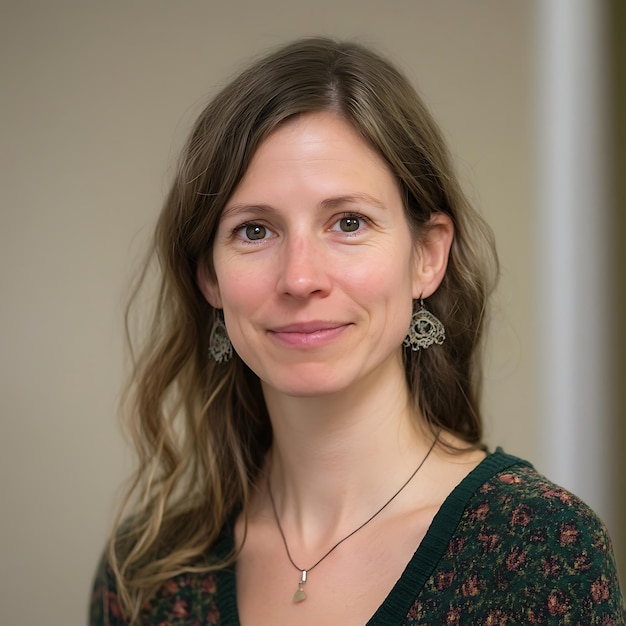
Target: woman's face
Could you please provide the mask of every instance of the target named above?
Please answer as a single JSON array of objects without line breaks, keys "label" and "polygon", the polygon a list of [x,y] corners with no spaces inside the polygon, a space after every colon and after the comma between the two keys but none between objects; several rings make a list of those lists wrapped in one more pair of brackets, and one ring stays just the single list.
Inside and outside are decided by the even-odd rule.
[{"label": "woman's face", "polygon": [[409,325],[413,301],[426,286],[418,267],[415,245],[405,215],[397,183],[384,161],[366,144],[349,124],[333,113],[313,113],[294,118],[278,128],[259,147],[245,175],[222,213],[213,250],[215,281],[199,269],[199,285],[212,306],[223,309],[227,330],[237,353],[260,378],[264,385],[291,396],[314,396],[338,392],[359,385],[368,385],[384,376],[404,376],[400,347]]}]

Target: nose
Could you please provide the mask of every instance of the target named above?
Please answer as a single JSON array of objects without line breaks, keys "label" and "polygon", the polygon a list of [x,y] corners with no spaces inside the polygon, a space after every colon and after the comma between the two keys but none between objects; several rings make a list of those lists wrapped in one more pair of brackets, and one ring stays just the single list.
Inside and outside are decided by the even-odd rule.
[{"label": "nose", "polygon": [[289,238],[283,245],[280,256],[277,288],[279,293],[301,299],[307,298],[313,295],[324,297],[330,293],[332,283],[328,256],[325,252],[323,243],[318,241],[313,237],[303,235]]}]

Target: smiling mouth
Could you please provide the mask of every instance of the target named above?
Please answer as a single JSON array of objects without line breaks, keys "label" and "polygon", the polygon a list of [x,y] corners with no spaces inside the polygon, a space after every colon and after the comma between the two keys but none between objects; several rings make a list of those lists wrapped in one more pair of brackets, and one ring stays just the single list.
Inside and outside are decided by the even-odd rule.
[{"label": "smiling mouth", "polygon": [[311,322],[307,323],[294,324],[268,330],[269,335],[281,343],[295,347],[308,347],[319,346],[331,342],[345,331],[351,324],[332,322]]}]

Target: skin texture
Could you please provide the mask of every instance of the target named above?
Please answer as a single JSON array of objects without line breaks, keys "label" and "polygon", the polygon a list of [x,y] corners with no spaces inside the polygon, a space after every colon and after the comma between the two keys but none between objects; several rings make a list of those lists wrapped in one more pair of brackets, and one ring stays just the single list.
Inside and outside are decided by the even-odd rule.
[{"label": "skin texture", "polygon": [[[356,385],[369,385],[374,378],[402,374],[400,345],[409,325],[413,299],[430,295],[440,281],[447,256],[446,242],[434,250],[417,248],[405,216],[396,180],[382,159],[342,119],[331,113],[316,113],[299,117],[278,128],[259,148],[245,176],[223,212],[213,252],[217,281],[201,275],[199,283],[211,305],[223,309],[229,336],[239,355],[270,389],[292,396],[314,396],[339,392]],[[451,238],[451,225],[446,235]]]}]

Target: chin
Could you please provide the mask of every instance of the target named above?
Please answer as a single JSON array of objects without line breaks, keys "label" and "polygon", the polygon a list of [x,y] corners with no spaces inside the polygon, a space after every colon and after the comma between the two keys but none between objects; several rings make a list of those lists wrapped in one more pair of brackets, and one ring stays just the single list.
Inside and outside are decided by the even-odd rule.
[{"label": "chin", "polygon": [[291,367],[284,377],[275,371],[272,376],[262,377],[263,386],[283,395],[298,398],[329,396],[344,391],[350,386],[345,377],[336,372],[325,367],[323,372],[319,372],[319,368],[310,368],[302,369]]},{"label": "chin", "polygon": [[339,384],[335,381],[323,384],[309,381],[300,381],[289,384],[285,383],[278,385],[272,382],[266,383],[266,386],[271,388],[275,391],[285,396],[296,398],[317,398],[336,394],[346,390],[344,385]]}]

